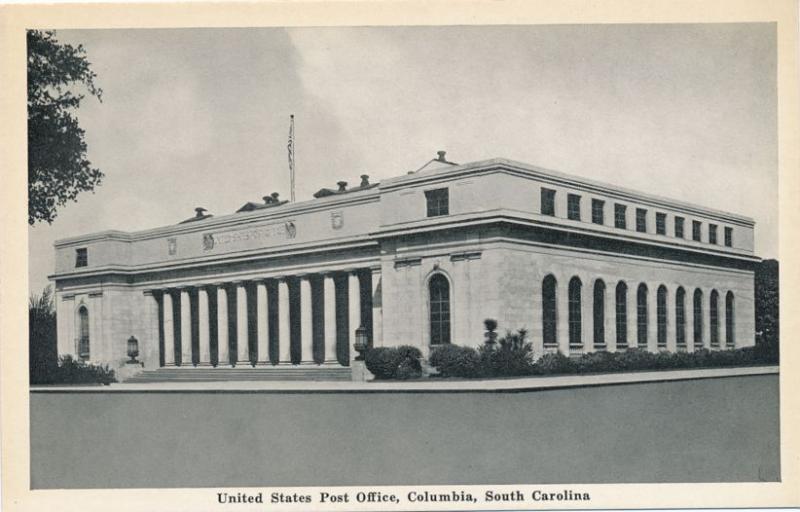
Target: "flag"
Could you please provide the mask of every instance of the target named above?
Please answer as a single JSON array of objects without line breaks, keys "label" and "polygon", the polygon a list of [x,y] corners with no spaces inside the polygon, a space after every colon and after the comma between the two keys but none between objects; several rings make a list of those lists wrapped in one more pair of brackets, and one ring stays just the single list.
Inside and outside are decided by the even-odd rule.
[{"label": "flag", "polygon": [[290,124],[287,148],[288,152],[288,158],[290,174],[290,196],[291,202],[295,202],[295,186],[294,163],[294,116],[290,114]]}]

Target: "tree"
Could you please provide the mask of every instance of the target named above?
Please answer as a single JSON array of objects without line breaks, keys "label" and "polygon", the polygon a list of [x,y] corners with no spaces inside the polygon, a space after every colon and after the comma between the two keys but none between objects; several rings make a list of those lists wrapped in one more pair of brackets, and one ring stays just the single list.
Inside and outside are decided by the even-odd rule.
[{"label": "tree", "polygon": [[56,216],[56,208],[75,200],[79,192],[90,191],[100,184],[103,176],[101,171],[92,167],[86,156],[85,132],[80,127],[74,113],[84,98],[83,94],[73,92],[70,88],[80,86],[101,101],[103,91],[94,84],[96,75],[91,69],[83,47],[59,43],[52,31],[28,30],[27,35],[28,128],[28,165],[29,225],[39,221],[52,222]]},{"label": "tree", "polygon": [[755,277],[755,320],[756,344],[759,349],[773,354],[776,360],[778,355],[779,333],[779,264],[777,260],[769,259],[763,261],[756,266]]},{"label": "tree", "polygon": [[54,309],[52,288],[48,286],[43,289],[41,295],[32,295],[29,299],[29,367],[31,383],[46,382],[49,375],[53,373],[54,368],[58,366],[56,328],[56,314]]}]

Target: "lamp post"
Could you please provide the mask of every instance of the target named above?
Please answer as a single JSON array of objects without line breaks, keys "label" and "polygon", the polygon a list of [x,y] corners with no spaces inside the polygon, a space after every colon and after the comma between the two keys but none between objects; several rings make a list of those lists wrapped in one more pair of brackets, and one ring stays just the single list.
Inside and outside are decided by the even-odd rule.
[{"label": "lamp post", "polygon": [[139,354],[138,340],[132,335],[127,341],[127,353],[131,360],[127,361],[128,364],[136,364],[140,363],[135,359]]},{"label": "lamp post", "polygon": [[363,361],[365,356],[365,352],[368,347],[368,342],[367,331],[365,327],[359,326],[355,331],[355,339],[354,348],[360,354],[354,359],[358,361]]}]

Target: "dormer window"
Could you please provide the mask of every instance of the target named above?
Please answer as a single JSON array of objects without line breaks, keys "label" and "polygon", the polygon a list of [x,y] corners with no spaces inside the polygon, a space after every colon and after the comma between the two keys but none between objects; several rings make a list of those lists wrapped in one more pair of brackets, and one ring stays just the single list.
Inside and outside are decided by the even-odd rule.
[{"label": "dormer window", "polygon": [[427,217],[443,216],[449,214],[449,193],[447,188],[442,188],[440,189],[429,190],[425,192],[427,204]]},{"label": "dormer window", "polygon": [[88,259],[87,248],[77,248],[76,251],[75,267],[86,267],[88,264]]}]

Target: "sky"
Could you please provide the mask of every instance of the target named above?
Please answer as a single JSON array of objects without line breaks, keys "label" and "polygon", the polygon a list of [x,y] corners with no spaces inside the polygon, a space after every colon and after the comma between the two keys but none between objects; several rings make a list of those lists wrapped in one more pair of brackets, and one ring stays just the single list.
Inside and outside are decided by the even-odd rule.
[{"label": "sky", "polygon": [[54,268],[54,240],[109,229],[133,231],[173,224],[192,216],[198,205],[220,216],[275,191],[289,198],[287,141],[290,113],[296,116],[296,199],[310,199],[313,192],[342,180],[357,184],[360,174],[370,174],[372,182],[413,171],[445,149],[449,160],[461,163],[501,157],[755,218],[757,256],[778,257],[778,215],[776,44],[775,24],[557,25],[499,26],[58,30],[58,40],[84,46],[103,93],[102,103],[87,95],[77,115],[86,132],[88,159],[106,175],[101,186],[61,208],[54,222],[29,227],[30,292],[39,294]]}]

